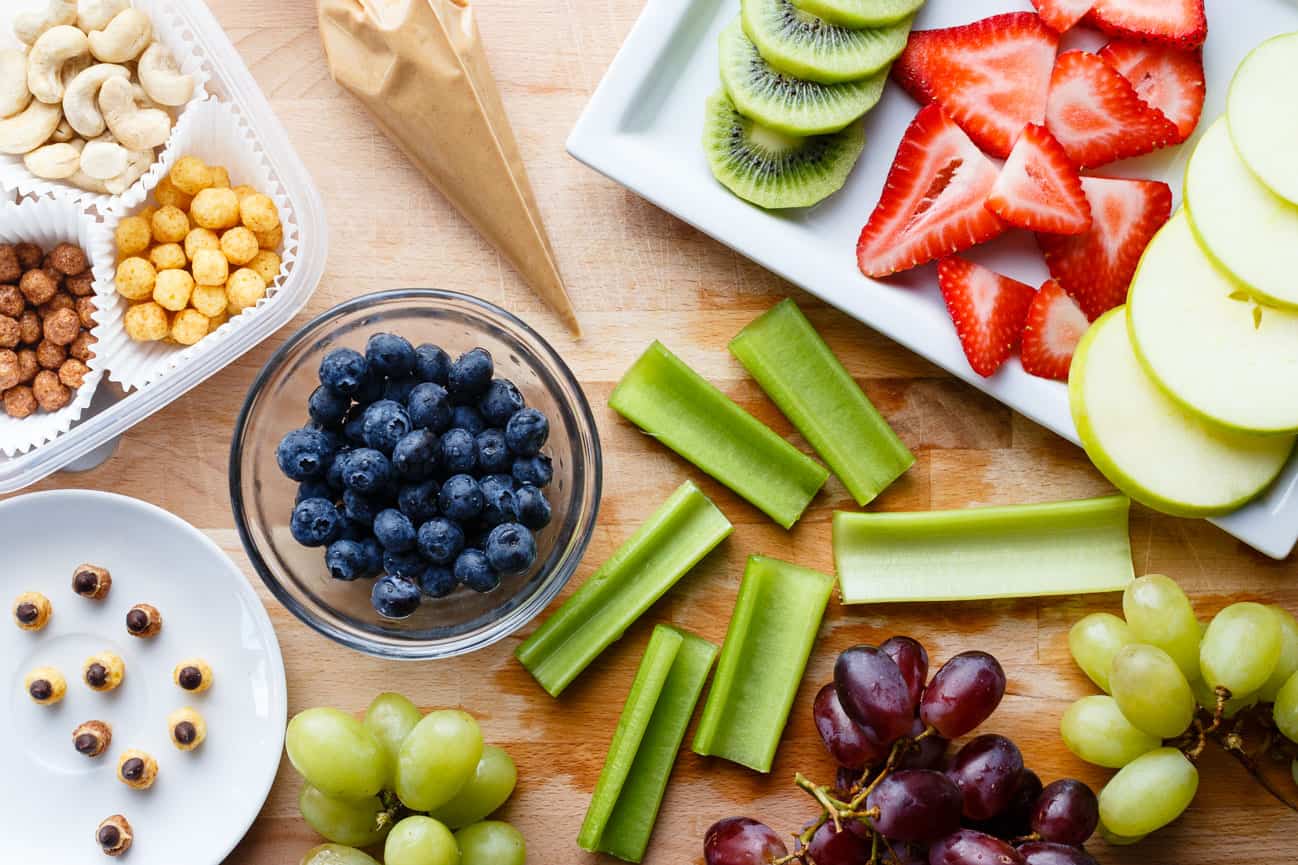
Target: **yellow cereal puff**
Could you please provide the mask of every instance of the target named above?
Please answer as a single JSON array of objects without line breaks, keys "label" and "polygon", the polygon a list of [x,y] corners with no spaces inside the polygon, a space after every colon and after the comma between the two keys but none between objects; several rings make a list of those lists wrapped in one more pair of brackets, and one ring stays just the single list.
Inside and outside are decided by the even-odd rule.
[{"label": "yellow cereal puff", "polygon": [[240,200],[239,205],[241,218],[244,225],[256,232],[268,232],[279,226],[280,222],[278,211],[274,201],[268,196],[260,193],[256,193]]},{"label": "yellow cereal puff", "polygon": [[230,316],[227,310],[223,309],[219,315],[210,317],[209,334],[214,332],[228,321]]},{"label": "yellow cereal puff", "polygon": [[226,287],[226,291],[231,307],[239,311],[254,305],[266,296],[266,284],[257,272],[247,268],[241,268],[231,275]]},{"label": "yellow cereal puff", "polygon": [[221,249],[231,264],[241,266],[250,262],[257,254],[260,248],[255,234],[245,227],[240,226],[225,231],[221,237]]},{"label": "yellow cereal puff", "polygon": [[267,232],[254,232],[258,240],[260,248],[264,250],[274,251],[278,251],[283,242],[283,231],[282,224]]},{"label": "yellow cereal puff", "polygon": [[192,203],[192,196],[182,192],[174,185],[169,177],[164,177],[158,184],[154,192],[154,196],[160,207],[170,206],[174,207],[187,212]]},{"label": "yellow cereal puff", "polygon": [[212,166],[211,169],[213,181],[211,187],[218,188],[231,188],[231,180],[227,168],[220,166]]},{"label": "yellow cereal puff", "polygon": [[257,194],[257,190],[251,186],[245,185],[240,185],[233,188],[237,198],[241,201],[246,197],[252,195]]},{"label": "yellow cereal puff", "polygon": [[126,310],[123,319],[123,324],[128,336],[133,340],[139,342],[149,342],[161,340],[168,335],[170,329],[166,311],[158,303],[147,302],[135,305]]},{"label": "yellow cereal puff", "polygon": [[219,251],[221,247],[219,238],[214,231],[204,228],[193,228],[185,238],[184,250],[187,257],[191,262],[199,250],[214,250]]},{"label": "yellow cereal puff", "polygon": [[197,285],[194,289],[190,299],[190,304],[198,311],[209,318],[213,318],[225,313],[228,302],[224,286]]},{"label": "yellow cereal puff", "polygon": [[149,253],[149,258],[156,270],[161,271],[172,269],[180,269],[186,267],[188,260],[182,247],[177,243],[166,243],[154,247]]},{"label": "yellow cereal puff", "polygon": [[169,175],[171,182],[181,193],[191,196],[195,196],[204,189],[213,186],[213,176],[211,168],[199,158],[192,156],[184,156],[177,161]]},{"label": "yellow cereal puff", "polygon": [[171,331],[171,336],[174,341],[182,345],[194,345],[209,333],[209,319],[196,309],[184,309],[175,315]]},{"label": "yellow cereal puff", "polygon": [[124,260],[118,265],[115,278],[115,284],[118,292],[129,300],[141,300],[151,297],[157,276],[156,270],[152,264],[144,258],[132,257]]},{"label": "yellow cereal puff", "polygon": [[223,253],[217,250],[201,249],[196,252],[192,262],[192,271],[195,282],[202,285],[224,285],[229,277],[229,263]]},{"label": "yellow cereal puff", "polygon": [[207,188],[196,196],[189,212],[198,226],[211,229],[222,229],[231,228],[238,224],[240,217],[240,203],[235,193],[228,189]]},{"label": "yellow cereal puff", "polygon": [[257,272],[266,284],[270,285],[279,275],[282,265],[281,257],[274,252],[267,250],[261,250],[246,266]]},{"label": "yellow cereal puff", "polygon": [[178,243],[184,240],[190,229],[189,219],[180,208],[169,205],[161,208],[153,217],[151,226],[154,240],[158,243]]},{"label": "yellow cereal puff", "polygon": [[152,238],[150,223],[137,215],[122,219],[115,230],[115,238],[118,252],[120,256],[127,257],[136,255],[147,250]]},{"label": "yellow cereal puff", "polygon": [[189,304],[195,284],[190,274],[184,270],[166,270],[158,274],[153,294],[153,300],[160,306],[169,311],[178,312],[185,309]]}]

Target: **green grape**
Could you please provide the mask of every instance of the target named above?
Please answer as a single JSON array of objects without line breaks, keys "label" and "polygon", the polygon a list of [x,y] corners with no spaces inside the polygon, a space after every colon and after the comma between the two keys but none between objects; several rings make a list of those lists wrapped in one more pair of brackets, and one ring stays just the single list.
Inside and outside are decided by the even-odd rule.
[{"label": "green grape", "polygon": [[455,837],[461,852],[461,865],[526,865],[526,847],[524,837],[509,823],[498,821],[485,821],[475,823],[455,833]]},{"label": "green grape", "polygon": [[331,842],[358,847],[366,847],[381,841],[387,833],[388,825],[379,828],[378,815],[385,810],[378,796],[360,800],[333,799],[309,784],[305,784],[299,797],[299,807],[302,817],[318,833]]},{"label": "green grape", "polygon": [[304,856],[298,865],[381,865],[376,860],[359,850],[339,844],[325,844],[312,848]]},{"label": "green grape", "polygon": [[384,847],[384,865],[460,865],[461,855],[455,838],[447,827],[435,819],[424,816],[410,816],[397,823],[389,834]]},{"label": "green grape", "polygon": [[1259,692],[1260,701],[1264,703],[1274,702],[1278,693],[1287,680],[1298,670],[1298,621],[1285,609],[1277,605],[1273,605],[1268,608],[1276,615],[1281,630],[1281,653],[1275,668],[1266,683]]},{"label": "green grape", "polygon": [[394,770],[401,743],[409,732],[422,719],[422,713],[412,702],[402,695],[390,692],[379,694],[372,702],[364,715],[363,725],[370,730],[383,746],[389,757],[389,764]]},{"label": "green grape", "polygon": [[1123,612],[1134,642],[1149,644],[1162,649],[1173,659],[1187,680],[1192,682],[1201,677],[1199,661],[1200,626],[1188,599],[1177,583],[1163,575],[1153,574],[1135,580],[1128,585],[1123,597]]},{"label": "green grape", "polygon": [[483,751],[482,732],[472,716],[457,710],[441,710],[428,713],[406,736],[399,751],[395,779],[395,789],[402,802],[411,810],[430,811],[450,801],[473,776]]},{"label": "green grape", "polygon": [[296,715],[289,723],[286,733],[286,749],[292,765],[310,784],[332,798],[363,799],[376,795],[382,788],[389,772],[386,755],[379,741],[353,717],[335,709],[322,707],[308,709]]},{"label": "green grape", "polygon": [[1143,754],[1158,748],[1162,740],[1143,732],[1131,724],[1122,713],[1114,698],[1098,695],[1079,699],[1065,712],[1061,721],[1061,735],[1066,745],[1076,756],[1090,763],[1108,768],[1120,769]]},{"label": "green grape", "polygon": [[486,745],[472,777],[451,800],[429,814],[454,830],[485,819],[505,803],[514,790],[517,779],[517,771],[514,762],[504,750],[495,746]]},{"label": "green grape", "polygon": [[[1197,704],[1210,714],[1215,713],[1217,700],[1216,692],[1202,677],[1191,683]],[[1241,711],[1256,705],[1259,701],[1259,696],[1255,693],[1240,698],[1232,697],[1225,702],[1223,709],[1223,718],[1232,719]]]},{"label": "green grape", "polygon": [[1298,742],[1298,673],[1294,673],[1278,692],[1273,708],[1273,716],[1278,730],[1291,741]]},{"label": "green grape", "polygon": [[1182,752],[1174,748],[1160,748],[1139,757],[1118,772],[1105,786],[1099,795],[1099,810],[1102,823],[1118,836],[1131,837],[1149,834],[1174,821],[1186,810],[1196,794],[1199,780],[1197,769]]},{"label": "green grape", "polygon": [[1135,726],[1149,734],[1165,739],[1176,737],[1191,725],[1195,711],[1195,698],[1188,683],[1173,659],[1160,648],[1143,644],[1132,644],[1123,648],[1115,658],[1110,679],[1113,696],[1124,716]]},{"label": "green grape", "polygon": [[1068,641],[1071,654],[1078,665],[1097,686],[1107,693],[1110,691],[1109,681],[1113,658],[1121,648],[1132,641],[1129,627],[1120,617],[1107,613],[1095,613],[1082,618],[1070,629]]},{"label": "green grape", "polygon": [[1269,609],[1261,604],[1247,602],[1234,604],[1224,609],[1212,620],[1201,644],[1200,661],[1204,676],[1213,687],[1224,686],[1233,694],[1248,694],[1259,690],[1266,684],[1280,659],[1282,644],[1281,626],[1278,617]]},{"label": "green grape", "polygon": [[1137,844],[1144,840],[1147,836],[1143,835],[1137,836],[1124,836],[1118,835],[1110,830],[1101,822],[1098,827],[1098,833],[1110,846],[1129,846]]}]

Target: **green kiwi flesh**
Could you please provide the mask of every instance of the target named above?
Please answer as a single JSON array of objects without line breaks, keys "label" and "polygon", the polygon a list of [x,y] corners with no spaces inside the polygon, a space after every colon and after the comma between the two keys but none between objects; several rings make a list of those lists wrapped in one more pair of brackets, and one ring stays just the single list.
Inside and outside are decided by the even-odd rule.
[{"label": "green kiwi flesh", "polygon": [[836,83],[869,77],[881,71],[905,49],[914,16],[880,28],[852,29],[841,27],[795,7],[790,0],[741,0],[743,28],[764,59],[777,70],[793,77],[823,83]]},{"label": "green kiwi flesh", "polygon": [[806,81],[782,74],[765,62],[743,31],[741,21],[737,18],[721,33],[719,51],[722,82],[739,112],[769,128],[789,135],[806,136],[836,132],[863,115],[878,103],[887,80],[887,68],[866,79],[836,84],[824,84]]},{"label": "green kiwi flesh", "polygon": [[703,140],[704,149],[714,176],[739,197],[759,206],[770,209],[812,206],[841,188],[863,150],[865,139],[863,122],[858,120],[839,132],[811,137],[794,137],[766,128],[739,113],[723,89],[709,97]]},{"label": "green kiwi flesh", "polygon": [[911,17],[923,6],[925,0],[793,0],[793,4],[798,8],[838,26],[857,29],[883,27]]}]

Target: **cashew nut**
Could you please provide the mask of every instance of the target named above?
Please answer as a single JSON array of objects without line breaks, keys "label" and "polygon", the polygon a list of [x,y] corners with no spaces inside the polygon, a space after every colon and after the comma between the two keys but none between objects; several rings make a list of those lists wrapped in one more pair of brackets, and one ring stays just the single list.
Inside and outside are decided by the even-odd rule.
[{"label": "cashew nut", "polygon": [[75,174],[80,166],[80,149],[69,143],[57,143],[41,147],[24,156],[24,162],[27,168],[34,176],[45,179],[59,180],[68,178]]},{"label": "cashew nut", "polygon": [[87,143],[80,156],[80,167],[83,172],[92,177],[106,181],[122,174],[128,166],[128,150],[115,142],[106,140],[95,140]]},{"label": "cashew nut", "polygon": [[157,109],[142,109],[137,106],[131,84],[125,78],[113,77],[106,80],[101,86],[98,102],[108,128],[119,143],[130,150],[139,151],[150,150],[165,143],[171,131],[171,117],[164,111]]},{"label": "cashew nut", "polygon": [[66,143],[71,142],[76,137],[76,133],[64,117],[55,129],[49,140],[54,143]]},{"label": "cashew nut", "polygon": [[130,6],[130,0],[78,0],[76,23],[78,27],[88,34],[94,31],[104,29],[116,15]]},{"label": "cashew nut", "polygon": [[139,60],[137,72],[141,84],[151,99],[160,104],[170,106],[179,106],[185,104],[193,95],[195,84],[192,76],[182,73],[172,55],[165,46],[158,42],[154,42],[146,50]]},{"label": "cashew nut", "polygon": [[19,40],[28,45],[34,44],[43,33],[56,26],[74,24],[77,20],[77,0],[50,0],[45,10],[25,12],[15,16],[13,23],[14,34]]},{"label": "cashew nut", "polygon": [[127,159],[127,166],[121,174],[104,182],[108,192],[114,195],[120,195],[128,189],[148,171],[154,160],[154,153],[150,150],[144,151],[129,151]]},{"label": "cashew nut", "polygon": [[27,77],[30,90],[37,100],[50,104],[61,103],[64,93],[62,76],[64,64],[86,55],[88,48],[86,35],[74,26],[59,25],[43,33],[33,46],[28,59]]},{"label": "cashew nut", "polygon": [[100,61],[112,63],[122,63],[136,59],[149,44],[153,33],[151,21],[145,13],[133,8],[126,8],[117,14],[104,29],[91,32],[89,36],[89,45],[91,53]]},{"label": "cashew nut", "polygon": [[0,153],[13,154],[26,154],[45,143],[58,127],[62,114],[60,107],[33,100],[24,111],[12,117],[0,121]]},{"label": "cashew nut", "polygon": [[63,97],[63,112],[68,122],[77,133],[86,138],[94,138],[103,133],[106,125],[98,104],[99,91],[105,81],[113,77],[129,78],[129,70],[124,66],[112,64],[97,64],[79,74],[68,86]]},{"label": "cashew nut", "polygon": [[31,99],[31,95],[27,82],[27,58],[24,52],[16,48],[0,49],[0,117],[11,117],[26,108]]}]

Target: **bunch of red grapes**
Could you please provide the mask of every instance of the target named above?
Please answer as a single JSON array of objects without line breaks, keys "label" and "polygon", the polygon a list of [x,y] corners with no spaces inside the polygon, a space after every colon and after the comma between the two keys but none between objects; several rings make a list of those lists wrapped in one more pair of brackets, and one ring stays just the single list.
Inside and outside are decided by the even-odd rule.
[{"label": "bunch of red grapes", "polygon": [[1006,737],[989,734],[975,736],[948,759],[948,743],[975,730],[995,711],[1005,693],[1006,675],[997,660],[984,652],[966,652],[952,657],[928,680],[929,658],[922,644],[908,637],[893,637],[878,647],[858,645],[842,653],[836,661],[833,682],[824,686],[815,698],[812,715],[826,747],[840,768],[834,786],[816,786],[799,775],[797,785],[821,803],[822,815],[794,836],[793,853],[772,828],[744,816],[720,820],[707,831],[704,844],[706,865],[782,865],[794,862],[822,865],[1096,865],[1082,847],[1099,825],[1098,800],[1089,786],[1070,778],[1046,785],[1025,765],[1019,749]]}]

